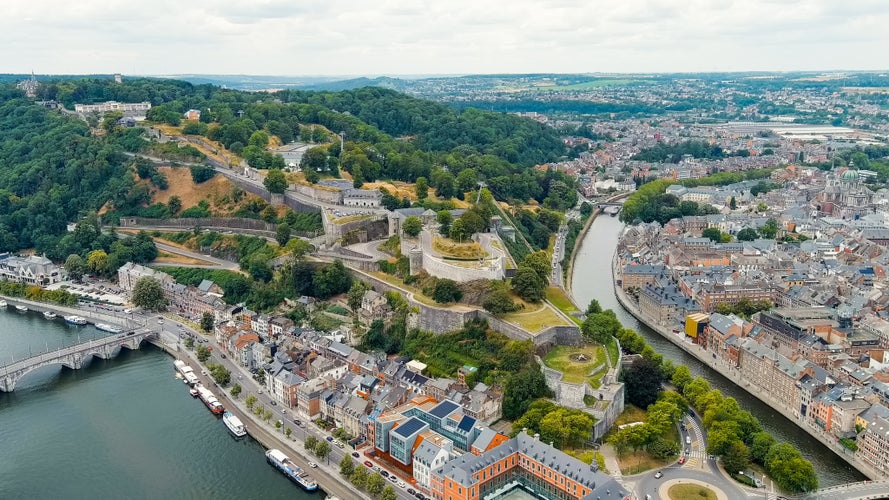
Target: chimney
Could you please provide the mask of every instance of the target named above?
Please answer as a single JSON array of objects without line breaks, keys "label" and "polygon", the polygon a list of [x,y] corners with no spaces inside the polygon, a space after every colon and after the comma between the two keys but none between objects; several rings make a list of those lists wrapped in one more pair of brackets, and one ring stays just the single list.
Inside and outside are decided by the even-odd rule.
[{"label": "chimney", "polygon": [[534,437],[535,441],[539,441],[540,434],[539,433],[535,433],[533,437]]}]

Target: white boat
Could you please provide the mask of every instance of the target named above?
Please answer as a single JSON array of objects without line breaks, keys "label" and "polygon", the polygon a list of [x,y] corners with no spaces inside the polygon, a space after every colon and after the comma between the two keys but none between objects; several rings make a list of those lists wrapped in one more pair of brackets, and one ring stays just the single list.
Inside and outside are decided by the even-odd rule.
[{"label": "white boat", "polygon": [[8,304],[5,300],[0,300],[0,307],[5,308],[9,305]]},{"label": "white boat", "polygon": [[227,428],[237,437],[242,437],[247,434],[246,429],[244,425],[236,415],[231,412],[227,411],[223,413],[223,421]]},{"label": "white boat", "polygon": [[87,324],[86,319],[80,316],[74,315],[64,316],[64,320],[69,324],[78,325],[83,325]]},{"label": "white boat", "polygon": [[197,386],[199,397],[213,414],[220,415],[225,411],[223,406],[212,393],[212,392],[202,386]]},{"label": "white boat", "polygon": [[99,330],[111,333],[120,333],[124,330],[121,329],[108,324],[102,323],[98,323],[94,326]]},{"label": "white boat", "polygon": [[199,393],[197,389],[195,388],[191,388],[189,391],[192,397],[198,397]]},{"label": "white boat", "polygon": [[305,471],[295,464],[282,452],[276,449],[269,449],[265,454],[268,462],[283,473],[290,479],[306,491],[316,491],[318,487],[317,483]]},{"label": "white boat", "polygon": [[26,306],[22,305],[16,305],[16,310],[19,312],[27,312],[28,310],[28,308]]},{"label": "white boat", "polygon": [[57,314],[52,311],[45,311],[43,314],[45,318],[50,319],[55,319],[57,316]]}]

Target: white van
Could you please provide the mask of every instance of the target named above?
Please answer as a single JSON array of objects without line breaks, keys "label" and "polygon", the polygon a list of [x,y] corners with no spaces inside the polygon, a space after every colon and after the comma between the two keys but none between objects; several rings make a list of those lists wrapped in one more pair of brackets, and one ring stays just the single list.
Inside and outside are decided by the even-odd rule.
[{"label": "white van", "polygon": [[689,445],[691,444],[691,440],[690,436],[686,436],[686,444]]}]

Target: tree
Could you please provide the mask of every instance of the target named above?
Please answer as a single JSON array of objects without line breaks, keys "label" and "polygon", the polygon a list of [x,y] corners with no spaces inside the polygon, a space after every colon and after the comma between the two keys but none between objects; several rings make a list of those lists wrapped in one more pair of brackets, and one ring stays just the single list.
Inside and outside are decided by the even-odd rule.
[{"label": "tree", "polygon": [[416,179],[415,188],[415,192],[419,200],[425,200],[428,196],[429,185],[426,177],[420,177]]},{"label": "tree", "polygon": [[176,215],[182,208],[182,202],[179,196],[174,195],[169,199],[168,203],[168,207],[171,215]]},{"label": "tree", "polygon": [[736,210],[737,208],[737,202],[735,197],[733,196],[730,198],[729,207],[732,210]]},{"label": "tree", "polygon": [[731,443],[728,447],[725,454],[720,457],[725,470],[731,474],[736,474],[747,469],[750,465],[750,451],[744,443],[739,440]]},{"label": "tree", "polygon": [[250,394],[245,400],[245,406],[246,406],[248,410],[252,411],[255,404],[256,404],[257,400],[256,396],[252,394]]},{"label": "tree", "polygon": [[758,238],[759,236],[758,232],[753,228],[744,228],[738,232],[736,236],[739,241],[752,241]]},{"label": "tree", "polygon": [[164,295],[164,291],[160,281],[148,275],[138,279],[133,289],[132,300],[135,305],[144,309],[152,311],[160,311],[165,310],[168,302]]},{"label": "tree", "polygon": [[548,387],[539,365],[536,361],[532,361],[518,372],[510,375],[505,384],[502,409],[504,418],[514,420],[525,414],[534,400],[553,394]]},{"label": "tree", "polygon": [[208,363],[207,366],[209,372],[213,378],[218,384],[223,386],[229,384],[231,377],[231,372],[227,369],[221,365],[216,363]]},{"label": "tree", "polygon": [[[352,484],[358,488],[362,488],[366,485],[368,478],[368,473],[365,467],[356,467],[349,479]],[[326,444],[326,441],[322,441],[322,442]]]},{"label": "tree", "polygon": [[282,247],[286,245],[291,238],[291,229],[290,225],[285,222],[277,224],[276,233],[276,240],[278,244]]},{"label": "tree", "polygon": [[316,437],[312,435],[308,435],[305,440],[304,445],[306,450],[314,453],[314,450],[317,445],[319,441]]},{"label": "tree", "polygon": [[549,256],[543,251],[539,251],[527,255],[523,260],[521,264],[529,266],[536,271],[544,283],[548,283],[551,270],[551,262]]},{"label": "tree", "polygon": [[103,250],[92,250],[87,256],[87,266],[89,270],[96,274],[103,275],[108,271],[109,261],[107,253]]},{"label": "tree", "polygon": [[183,343],[185,347],[190,350],[194,348],[194,339],[190,338],[186,338]]},{"label": "tree", "polygon": [[315,296],[323,300],[337,294],[346,292],[351,288],[352,278],[348,271],[340,260],[335,260],[334,262],[323,266],[315,273],[312,281],[314,289]]},{"label": "tree", "polygon": [[718,228],[714,228],[710,227],[703,230],[701,236],[704,238],[708,238],[712,241],[717,242],[721,241],[722,234]]},{"label": "tree", "polygon": [[671,384],[676,387],[679,392],[682,393],[685,387],[692,381],[692,377],[689,368],[685,365],[679,365],[674,371],[671,380]]},{"label": "tree", "polygon": [[314,449],[314,453],[321,459],[325,459],[329,455],[330,451],[330,444],[325,440],[319,440]]},{"label": "tree", "polygon": [[340,474],[347,478],[351,476],[355,469],[355,465],[353,461],[349,455],[344,455],[339,463],[340,470]]},{"label": "tree", "polygon": [[402,226],[404,233],[411,237],[415,237],[419,234],[422,229],[422,222],[419,217],[413,216],[408,216],[405,220]]},{"label": "tree", "polygon": [[199,362],[204,363],[209,359],[210,355],[210,350],[206,346],[200,345],[196,348],[196,355]]},{"label": "tree", "polygon": [[661,399],[648,407],[647,412],[647,423],[649,423],[657,434],[664,434],[668,430],[679,422],[682,416],[682,410],[674,403],[665,399]]},{"label": "tree", "polygon": [[707,441],[707,452],[714,455],[723,456],[727,454],[735,442],[742,442],[739,438],[740,429],[737,423],[733,421],[719,421],[714,423],[709,430]]},{"label": "tree", "polygon": [[603,344],[609,341],[609,339],[617,334],[621,327],[621,323],[616,317],[613,311],[609,310],[605,312],[591,315],[586,318],[581,326],[582,333],[588,338],[596,342]]},{"label": "tree", "polygon": [[444,278],[436,280],[433,290],[432,297],[434,301],[441,303],[458,302],[464,294],[455,281]]},{"label": "tree", "polygon": [[449,235],[450,227],[453,222],[453,217],[450,211],[446,210],[442,210],[437,213],[436,219],[440,226],[440,234],[447,237]]},{"label": "tree", "polygon": [[532,267],[525,265],[520,265],[512,279],[512,288],[515,293],[524,300],[533,303],[540,302],[545,296],[546,283]]},{"label": "tree", "polygon": [[763,226],[759,229],[759,233],[766,239],[774,239],[777,235],[779,228],[778,222],[773,218],[769,218]]},{"label": "tree", "polygon": [[646,408],[657,400],[660,392],[662,380],[660,371],[658,367],[648,360],[644,358],[639,358],[634,361],[630,367],[623,372],[622,377],[624,381],[626,390],[626,398],[628,402],[640,408]]},{"label": "tree", "polygon": [[376,496],[380,494],[383,490],[386,485],[385,481],[382,476],[376,473],[370,475],[367,479],[366,484],[366,489],[368,493],[372,496]]},{"label": "tree", "polygon": [[506,287],[501,285],[493,287],[491,291],[487,295],[482,305],[484,309],[490,312],[496,316],[515,311],[517,307]]},{"label": "tree", "polygon": [[236,398],[239,396],[242,391],[242,388],[240,384],[236,384],[231,388],[230,393],[231,395]]},{"label": "tree", "polygon": [[215,176],[216,172],[213,168],[209,166],[199,165],[195,165],[190,167],[190,172],[194,183],[199,184],[205,182]]},{"label": "tree", "polygon": [[462,218],[457,218],[452,224],[449,229],[449,236],[452,240],[461,241],[467,238],[469,235],[466,230],[464,222]]},{"label": "tree", "polygon": [[382,492],[380,496],[380,500],[396,500],[397,496],[394,488],[390,485],[386,485]]},{"label": "tree", "polygon": [[284,172],[279,169],[273,169],[268,171],[263,183],[270,193],[280,194],[284,193],[288,185]]},{"label": "tree", "polygon": [[771,448],[776,442],[775,438],[770,433],[761,431],[752,435],[750,450],[752,459],[759,463],[764,463],[766,455],[767,455]]},{"label": "tree", "polygon": [[283,424],[281,420],[276,420],[274,425],[275,425],[276,430],[281,430]]},{"label": "tree", "polygon": [[200,326],[203,331],[208,332],[213,331],[214,325],[214,314],[206,310],[202,315],[200,322]]},{"label": "tree", "polygon": [[356,313],[360,307],[365,293],[369,290],[369,286],[365,283],[359,280],[354,280],[347,294],[347,302],[351,310]]},{"label": "tree", "polygon": [[593,299],[589,304],[586,310],[586,315],[590,315],[602,313],[603,311],[601,306],[597,299]]},{"label": "tree", "polygon": [[290,438],[292,434],[292,430],[290,427],[286,427],[284,431],[285,436],[289,439]]},{"label": "tree", "polygon": [[460,171],[456,178],[456,188],[462,193],[475,189],[478,181],[478,178],[475,170],[471,168],[467,168],[461,171]]},{"label": "tree", "polygon": [[81,280],[86,270],[86,265],[82,258],[77,254],[70,254],[66,260],[64,266],[65,270],[71,279],[77,281]]}]

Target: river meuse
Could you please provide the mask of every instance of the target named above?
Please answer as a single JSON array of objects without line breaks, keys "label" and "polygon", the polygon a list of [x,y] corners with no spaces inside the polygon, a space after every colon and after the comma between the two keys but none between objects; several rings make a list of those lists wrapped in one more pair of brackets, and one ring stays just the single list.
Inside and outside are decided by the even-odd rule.
[{"label": "river meuse", "polygon": [[[48,367],[26,375],[11,394],[0,393],[0,499],[269,499],[282,498],[295,499],[324,498],[323,493],[308,495],[266,463],[262,446],[249,438],[235,440],[218,417],[213,416],[200,401],[191,397],[183,383],[175,378],[171,357],[148,344],[138,351],[124,351],[112,361],[96,359],[79,371]],[[29,355],[103,335],[91,326],[77,327],[66,325],[61,319],[47,320],[38,312],[18,313],[10,306],[8,311],[0,310],[0,366]]]},{"label": "river meuse", "polygon": [[753,413],[767,430],[780,440],[789,442],[812,462],[819,477],[820,486],[824,487],[866,479],[861,474],[782,415],[735,385],[641,323],[623,309],[615,297],[612,283],[611,262],[623,224],[616,218],[600,216],[592,224],[577,255],[572,282],[574,298],[583,309],[593,299],[597,299],[604,309],[613,309],[624,326],[639,331],[654,349],[675,363],[687,365],[694,375],[700,375],[707,379],[712,387],[718,389],[726,396],[734,397],[742,407]]}]

